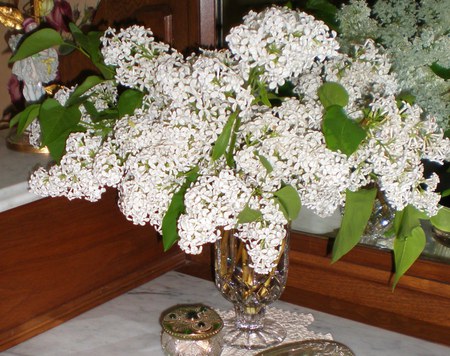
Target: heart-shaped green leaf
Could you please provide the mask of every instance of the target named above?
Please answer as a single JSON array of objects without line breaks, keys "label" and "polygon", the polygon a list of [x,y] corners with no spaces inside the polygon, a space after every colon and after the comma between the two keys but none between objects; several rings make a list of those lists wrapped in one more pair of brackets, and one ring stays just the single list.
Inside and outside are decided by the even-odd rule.
[{"label": "heart-shaped green leaf", "polygon": [[450,208],[448,207],[442,206],[436,215],[430,218],[430,221],[432,225],[438,229],[446,232],[450,232]]},{"label": "heart-shaped green leaf", "polygon": [[420,220],[423,219],[425,220],[429,218],[425,213],[418,210],[412,205],[408,205],[401,211],[396,211],[394,221],[393,227],[395,232],[396,237],[400,238],[404,238],[410,235],[412,230],[416,227],[421,225]]},{"label": "heart-shaped green leaf", "polygon": [[79,130],[78,124],[81,117],[81,113],[77,107],[72,106],[67,108],[63,106],[55,99],[49,98],[42,103],[39,115],[42,133],[42,145],[47,146],[53,159],[57,162],[59,162],[64,153],[65,143],[70,133],[74,132]]},{"label": "heart-shaped green leaf", "polygon": [[393,284],[393,289],[397,285],[398,281],[417,259],[420,255],[425,247],[426,241],[426,237],[424,232],[421,226],[417,226],[412,229],[408,235],[401,238],[396,238],[394,242],[395,271],[395,276]]},{"label": "heart-shaped green leaf", "polygon": [[28,36],[20,43],[13,56],[10,58],[9,63],[12,63],[19,60],[29,57],[42,51],[49,48],[62,45],[64,41],[60,33],[51,28],[45,28],[32,33]]},{"label": "heart-shaped green leaf", "polygon": [[238,223],[241,224],[253,222],[258,220],[262,217],[262,213],[259,210],[251,209],[247,204],[242,211],[238,214]]},{"label": "heart-shaped green leaf", "polygon": [[198,175],[198,167],[195,168],[186,173],[186,179],[182,186],[173,195],[167,211],[163,218],[162,223],[163,247],[165,252],[169,249],[174,245],[179,238],[178,229],[177,223],[180,216],[185,210],[184,198],[187,190],[192,183],[197,179]]},{"label": "heart-shaped green leaf", "polygon": [[226,149],[230,141],[231,134],[234,123],[237,117],[239,112],[235,110],[229,117],[226,124],[224,126],[221,133],[217,139],[214,145],[212,152],[212,157],[213,161],[214,161],[221,157],[226,151]]},{"label": "heart-shaped green leaf", "polygon": [[17,124],[17,133],[22,134],[26,128],[30,125],[32,121],[38,117],[39,112],[41,104],[32,104],[28,106],[24,109],[24,110],[13,117],[10,122],[10,127],[16,126]]},{"label": "heart-shaped green leaf", "polygon": [[332,253],[332,262],[334,263],[347,253],[360,241],[372,212],[377,190],[378,189],[375,188],[371,189],[362,189],[354,192],[349,190],[346,191],[346,197],[344,213],[339,231],[334,242]]},{"label": "heart-shaped green leaf", "polygon": [[71,95],[69,97],[65,104],[66,107],[78,104],[83,101],[82,96],[88,91],[97,85],[105,81],[104,79],[98,76],[93,75],[88,77],[84,80],[82,84],[78,85]]},{"label": "heart-shaped green leaf", "polygon": [[290,185],[286,185],[274,193],[274,196],[281,207],[284,214],[287,220],[290,221],[296,219],[301,209],[301,201],[298,193],[296,189]]},{"label": "heart-shaped green leaf", "polygon": [[340,106],[332,106],[327,109],[322,125],[322,129],[325,139],[327,147],[331,150],[336,151],[340,151],[348,156],[349,156],[356,151],[359,145],[366,137],[366,131],[355,121],[348,117],[344,109]]},{"label": "heart-shaped green leaf", "polygon": [[144,93],[140,91],[132,89],[125,90],[120,96],[118,103],[118,112],[120,118],[126,115],[132,115],[137,108],[141,106],[143,101]]},{"label": "heart-shaped green leaf", "polygon": [[349,99],[349,95],[345,89],[341,84],[334,82],[326,82],[318,89],[318,93],[319,99],[326,110],[327,109],[332,106],[338,106],[345,107],[348,103]]}]

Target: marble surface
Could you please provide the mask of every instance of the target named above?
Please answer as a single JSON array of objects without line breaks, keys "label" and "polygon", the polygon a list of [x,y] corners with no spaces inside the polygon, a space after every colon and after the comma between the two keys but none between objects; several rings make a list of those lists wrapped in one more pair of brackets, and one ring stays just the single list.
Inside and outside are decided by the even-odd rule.
[{"label": "marble surface", "polygon": [[5,130],[0,130],[0,212],[40,199],[40,197],[28,191],[28,179],[33,170],[40,165],[46,165],[49,160],[49,154],[33,153],[27,153],[15,151],[6,147],[6,140],[9,130]]},{"label": "marble surface", "polygon": [[[170,272],[154,280],[83,314],[59,326],[4,352],[1,356],[132,356],[136,355],[157,356],[163,355],[160,346],[160,333],[159,316],[167,309],[177,304],[190,303],[202,303],[225,311],[232,307],[218,292],[213,283],[175,272]],[[275,302],[274,307],[299,313],[311,313],[316,320],[308,327],[313,331],[324,334],[331,333],[334,339],[347,345],[359,356],[450,356],[450,347],[432,343],[312,310],[283,302]]]}]

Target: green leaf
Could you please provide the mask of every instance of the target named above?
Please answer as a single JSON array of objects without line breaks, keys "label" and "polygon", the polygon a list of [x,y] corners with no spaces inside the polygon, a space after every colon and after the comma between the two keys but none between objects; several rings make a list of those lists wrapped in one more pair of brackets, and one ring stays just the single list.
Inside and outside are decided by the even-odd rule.
[{"label": "green leaf", "polygon": [[437,62],[434,62],[430,67],[430,68],[436,75],[445,80],[449,80],[450,78],[450,68],[446,68],[442,66],[437,64]]},{"label": "green leaf", "polygon": [[42,103],[39,115],[42,133],[42,145],[47,146],[53,159],[57,162],[59,162],[64,153],[66,140],[71,133],[79,130],[78,124],[81,117],[81,113],[77,107],[73,107],[66,108],[60,104],[56,99],[49,98]]},{"label": "green leaf", "polygon": [[115,74],[115,70],[111,67],[106,65],[104,62],[104,58],[101,52],[100,47],[101,43],[100,39],[103,33],[94,31],[87,34],[89,46],[86,50],[90,57],[94,65],[98,68],[105,79],[113,79]]},{"label": "green leaf", "polygon": [[267,158],[259,154],[258,151],[255,151],[254,153],[259,159],[262,165],[263,165],[269,175],[273,170],[273,167],[270,162]]},{"label": "green leaf", "polygon": [[442,198],[449,196],[450,196],[450,188],[448,189],[447,189],[441,192],[441,197],[444,197]]},{"label": "green leaf", "polygon": [[393,227],[397,238],[404,238],[410,235],[412,230],[416,227],[420,225],[420,219],[428,219],[428,217],[425,213],[418,210],[412,205],[408,205],[401,211],[396,211],[395,215]]},{"label": "green leaf", "polygon": [[120,117],[119,116],[117,108],[108,108],[99,112],[95,107],[94,103],[90,101],[85,101],[83,104],[84,107],[94,123],[99,122],[103,120],[116,120]]},{"label": "green leaf", "polygon": [[349,99],[349,95],[345,89],[341,84],[334,82],[325,82],[318,90],[318,95],[321,102],[325,109],[328,109],[329,107],[337,105],[338,106],[345,107],[348,103]]},{"label": "green leaf", "polygon": [[198,167],[196,167],[190,171],[186,173],[186,179],[185,181],[177,192],[173,194],[171,202],[165,215],[162,221],[162,227],[163,243],[164,251],[169,250],[176,242],[179,239],[177,223],[180,215],[185,211],[184,198],[186,192],[189,187],[198,177]]},{"label": "green leaf", "polygon": [[62,45],[64,41],[60,33],[52,29],[48,28],[45,28],[32,33],[28,36],[22,41],[12,57],[10,58],[9,63],[13,63],[14,62],[31,56],[51,47]]},{"label": "green leaf", "polygon": [[75,41],[80,45],[80,47],[87,51],[89,49],[90,45],[86,35],[82,32],[80,28],[78,28],[73,22],[69,23],[69,28]]},{"label": "green leaf", "polygon": [[38,117],[39,112],[41,104],[32,104],[28,106],[24,109],[24,110],[13,117],[10,122],[10,127],[17,125],[17,133],[19,134],[23,133],[26,128],[32,123],[32,121]]},{"label": "green leaf", "polygon": [[432,225],[438,229],[446,232],[450,232],[450,208],[448,207],[442,206],[436,215],[430,218],[430,221]]},{"label": "green leaf", "polygon": [[411,105],[413,105],[416,101],[416,97],[412,94],[408,92],[402,92],[396,96],[397,105],[399,108],[403,106],[403,102],[405,102]]},{"label": "green leaf", "polygon": [[76,50],[77,49],[75,45],[74,44],[69,42],[66,42],[59,46],[58,50],[58,54],[61,56],[65,56],[70,54]]},{"label": "green leaf", "polygon": [[237,139],[237,134],[238,134],[241,122],[241,118],[240,118],[237,113],[236,117],[237,116],[234,124],[233,127],[229,144],[228,150],[226,153],[226,161],[228,166],[232,168],[235,166],[234,153],[234,151]]},{"label": "green leaf", "polygon": [[349,156],[356,151],[359,145],[366,137],[366,131],[356,122],[348,117],[344,109],[339,106],[332,106],[327,109],[324,118],[322,128],[327,147],[331,150],[336,151],[340,150],[343,153]]},{"label": "green leaf", "polygon": [[259,92],[259,97],[262,103],[267,106],[270,107],[272,107],[272,105],[269,99],[268,93],[266,88],[264,84],[262,82],[258,82]]},{"label": "green leaf", "polygon": [[346,200],[344,213],[339,231],[334,242],[332,253],[332,263],[334,263],[347,253],[360,241],[372,212],[377,191],[376,187],[371,189],[363,189],[353,192],[349,190],[346,191]]},{"label": "green leaf", "polygon": [[426,237],[424,232],[421,226],[417,226],[412,229],[408,235],[401,238],[396,238],[394,242],[395,271],[395,276],[393,284],[393,289],[397,285],[398,281],[411,266],[415,262],[422,252],[425,246],[426,242]]},{"label": "green leaf", "polygon": [[70,23],[69,27],[74,38],[79,45],[90,58],[93,64],[98,68],[105,79],[112,79],[114,75],[114,70],[110,67],[106,66],[104,63],[103,57],[100,50],[101,41],[100,40],[102,33],[97,31],[92,31],[86,34],[83,33],[74,23]]},{"label": "green leaf", "polygon": [[65,104],[66,107],[77,104],[83,101],[81,97],[88,91],[97,85],[105,81],[104,79],[98,76],[93,75],[86,78],[83,83],[79,85],[69,97]]},{"label": "green leaf", "polygon": [[132,115],[137,108],[142,106],[143,96],[144,98],[144,93],[140,91],[132,89],[128,89],[121,94],[118,101],[118,108],[119,118],[120,118],[126,115]]},{"label": "green leaf", "polygon": [[312,13],[315,17],[322,20],[332,29],[338,31],[338,24],[336,19],[336,15],[338,8],[327,0],[308,0],[306,3],[306,9],[309,10],[308,13]]},{"label": "green leaf", "polygon": [[446,129],[448,130],[444,131],[444,137],[449,138],[450,140],[450,129]]},{"label": "green leaf", "polygon": [[162,224],[163,246],[165,251],[169,250],[176,242],[179,238],[178,232],[177,223],[179,217],[185,209],[184,200],[184,196],[186,192],[186,187],[182,186],[172,197],[172,199],[168,209],[163,219]]},{"label": "green leaf", "polygon": [[258,220],[262,217],[262,213],[259,210],[251,209],[247,204],[242,211],[238,214],[238,223],[241,224],[253,222]]},{"label": "green leaf", "polygon": [[188,182],[192,183],[196,181],[199,175],[199,168],[200,167],[196,166],[189,171],[184,174],[185,175]]},{"label": "green leaf", "polygon": [[284,213],[287,220],[290,221],[296,219],[301,209],[301,203],[299,195],[297,191],[292,185],[287,185],[275,192],[274,195],[277,199],[277,201],[282,208],[283,213]]},{"label": "green leaf", "polygon": [[420,220],[423,219],[429,219],[425,213],[418,210],[413,205],[408,205],[401,211],[397,211],[394,220],[394,229],[396,236],[394,243],[395,268],[396,272],[393,287],[395,287],[401,277],[418,257],[423,250],[426,238],[422,228]]},{"label": "green leaf", "polygon": [[86,101],[82,104],[91,118],[93,122],[99,122],[103,120],[117,120],[119,117],[119,113],[116,108],[108,108],[99,112],[95,107],[94,103],[90,101]]},{"label": "green leaf", "polygon": [[225,152],[230,140],[233,125],[239,112],[236,111],[231,114],[226,123],[221,133],[217,139],[214,145],[212,153],[212,157],[213,161],[214,161],[221,157]]}]

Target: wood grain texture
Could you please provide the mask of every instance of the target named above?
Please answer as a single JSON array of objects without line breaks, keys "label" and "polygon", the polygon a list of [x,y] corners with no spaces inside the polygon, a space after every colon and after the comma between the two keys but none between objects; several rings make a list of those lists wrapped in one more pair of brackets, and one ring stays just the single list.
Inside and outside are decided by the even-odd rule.
[{"label": "wood grain texture", "polygon": [[[450,266],[425,260],[419,260],[415,264],[400,281],[394,292],[390,283],[392,276],[392,256],[390,252],[359,245],[342,259],[334,264],[330,263],[330,242],[327,238],[292,232],[291,239],[290,263],[287,286],[281,299],[289,302],[358,321],[431,341],[450,345],[450,320],[447,315],[450,308]],[[188,264],[180,268],[179,271],[212,280],[212,274],[204,271],[212,271],[211,258],[212,249],[208,248],[199,256],[187,256]]]},{"label": "wood grain texture", "polygon": [[[157,40],[167,43],[185,54],[189,54],[200,46],[216,46],[214,0],[136,0],[130,1],[104,0],[99,3],[93,22],[96,29],[103,30],[110,26],[118,29],[136,24],[151,28]],[[78,52],[74,52],[68,56],[61,57],[59,69],[62,82],[68,85],[72,85],[89,75],[97,72],[95,68],[85,56]]]},{"label": "wood grain texture", "polygon": [[172,269],[184,263],[184,255],[176,248],[164,254],[161,240],[151,227],[138,227],[127,221],[117,208],[115,192],[110,190],[99,202],[74,201],[70,202],[64,198],[44,199],[0,214],[0,225],[2,229],[0,243],[0,351],[58,324]]}]

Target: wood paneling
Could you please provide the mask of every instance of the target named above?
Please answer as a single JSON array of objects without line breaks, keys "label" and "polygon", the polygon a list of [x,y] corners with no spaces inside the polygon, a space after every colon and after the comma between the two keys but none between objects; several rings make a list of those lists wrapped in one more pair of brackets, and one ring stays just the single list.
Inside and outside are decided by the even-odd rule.
[{"label": "wood paneling", "polygon": [[153,228],[135,226],[124,218],[118,209],[114,191],[109,191],[97,204],[79,200],[69,202],[64,198],[44,199],[0,214],[1,237],[0,242],[0,349],[1,351],[129,290],[184,263],[184,255],[176,247],[164,254],[161,242]]},{"label": "wood paneling", "polygon": [[[136,24],[151,28],[156,39],[167,43],[185,54],[190,54],[192,50],[202,46],[208,47],[216,45],[215,16],[215,0],[136,0],[130,1],[104,0],[99,3],[93,22],[95,28],[103,30],[110,26],[117,28],[121,28]],[[96,70],[86,57],[77,51],[60,59],[60,75],[63,83],[72,84]]]},{"label": "wood paneling", "polygon": [[[450,266],[420,259],[400,281],[393,292],[390,282],[392,278],[392,256],[390,252],[362,246],[358,246],[342,259],[334,264],[330,264],[330,241],[326,238],[293,232],[291,238],[290,263],[287,286],[281,299],[289,302],[387,329],[436,342],[450,345],[450,320],[447,315],[450,308]],[[203,278],[212,280],[211,249],[206,249],[201,256],[187,256],[189,263],[178,270]]]}]

